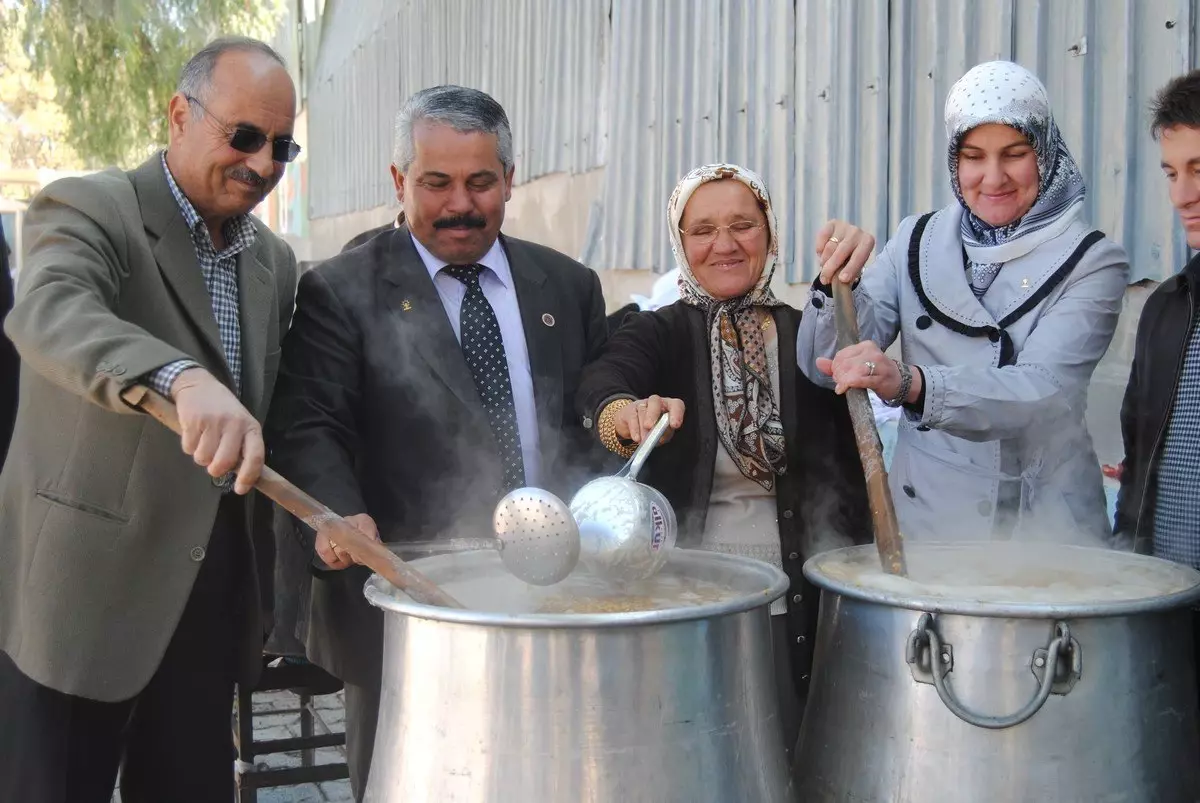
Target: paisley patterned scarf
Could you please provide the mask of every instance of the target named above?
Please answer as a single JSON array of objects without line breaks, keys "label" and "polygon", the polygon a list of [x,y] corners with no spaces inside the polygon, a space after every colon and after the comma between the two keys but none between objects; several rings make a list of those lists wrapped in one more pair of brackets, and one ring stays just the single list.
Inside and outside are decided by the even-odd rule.
[{"label": "paisley patterned scarf", "polygon": [[[710,164],[692,170],[678,183],[667,205],[672,248],[680,272],[679,287],[682,302],[704,311],[709,335],[713,398],[718,433],[723,446],[745,477],[772,491],[775,475],[786,472],[785,442],[778,403],[770,383],[760,309],[782,306],[769,287],[778,257],[777,223],[766,188],[758,176],[745,168],[729,164]],[[752,289],[742,296],[724,300],[714,299],[697,281],[686,258],[679,226],[687,203],[693,192],[707,181],[738,180],[751,189],[761,205],[768,223],[769,250],[761,277]]]}]

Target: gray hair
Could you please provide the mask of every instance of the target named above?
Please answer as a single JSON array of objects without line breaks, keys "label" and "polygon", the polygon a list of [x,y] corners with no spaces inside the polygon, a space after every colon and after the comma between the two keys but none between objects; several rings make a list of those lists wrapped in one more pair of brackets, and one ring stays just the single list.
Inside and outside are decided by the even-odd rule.
[{"label": "gray hair", "polygon": [[410,97],[396,116],[393,163],[401,174],[406,174],[415,156],[413,129],[417,123],[425,120],[449,126],[459,133],[487,133],[497,136],[497,156],[507,174],[514,166],[512,135],[509,121],[502,106],[491,96],[479,90],[453,85],[445,85],[421,90]]},{"label": "gray hair", "polygon": [[216,38],[193,56],[185,65],[181,71],[176,91],[186,96],[204,101],[211,85],[212,76],[216,65],[221,56],[228,52],[249,52],[258,53],[273,60],[286,69],[286,62],[271,46],[257,39],[239,36]]}]

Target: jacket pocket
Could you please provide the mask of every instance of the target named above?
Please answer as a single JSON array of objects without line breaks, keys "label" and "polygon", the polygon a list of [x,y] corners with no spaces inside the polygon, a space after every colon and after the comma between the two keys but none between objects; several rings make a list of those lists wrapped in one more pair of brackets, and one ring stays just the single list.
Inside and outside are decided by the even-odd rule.
[{"label": "jacket pocket", "polygon": [[81,500],[74,499],[52,491],[40,489],[36,491],[36,496],[48,502],[68,508],[97,518],[107,522],[125,525],[130,522],[130,517],[122,514],[117,513]]}]

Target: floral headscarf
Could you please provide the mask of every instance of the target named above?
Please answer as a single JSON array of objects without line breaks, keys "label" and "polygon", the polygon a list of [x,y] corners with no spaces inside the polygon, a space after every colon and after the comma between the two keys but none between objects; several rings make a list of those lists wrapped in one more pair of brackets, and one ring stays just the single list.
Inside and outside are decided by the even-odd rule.
[{"label": "floral headscarf", "polygon": [[[945,105],[945,124],[949,143],[948,158],[952,189],[965,211],[962,218],[961,233],[972,267],[972,288],[981,296],[1005,262],[1023,255],[1059,233],[1081,212],[1086,190],[1084,180],[1054,121],[1045,87],[1031,72],[1011,61],[992,61],[973,67],[951,89]],[[1039,192],[1033,207],[1019,220],[1004,226],[992,226],[975,216],[967,206],[959,186],[958,171],[959,152],[964,138],[973,128],[990,123],[1008,125],[1025,135],[1035,152],[1039,174]]]},{"label": "floral headscarf", "polygon": [[[680,271],[679,286],[682,301],[705,312],[709,335],[713,398],[720,441],[743,475],[771,491],[775,476],[786,471],[785,441],[778,404],[769,377],[764,336],[754,308],[782,306],[769,287],[778,258],[778,225],[765,184],[754,172],[732,164],[710,164],[692,170],[677,184],[667,207],[673,253]],[[740,297],[717,301],[699,284],[687,260],[679,227],[688,200],[701,184],[726,179],[739,180],[752,191],[762,207],[768,224],[769,248],[762,275],[752,289]]]}]

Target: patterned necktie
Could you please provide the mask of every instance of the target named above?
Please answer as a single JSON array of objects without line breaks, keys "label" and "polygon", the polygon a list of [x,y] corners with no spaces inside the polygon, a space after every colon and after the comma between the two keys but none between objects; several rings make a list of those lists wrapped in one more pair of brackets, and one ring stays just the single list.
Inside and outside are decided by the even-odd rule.
[{"label": "patterned necktie", "polygon": [[508,367],[500,329],[494,310],[483,293],[479,279],[483,267],[478,265],[448,265],[444,269],[449,275],[465,285],[467,290],[460,309],[460,343],[491,428],[497,441],[504,472],[504,492],[525,485],[525,477],[522,452]]}]

